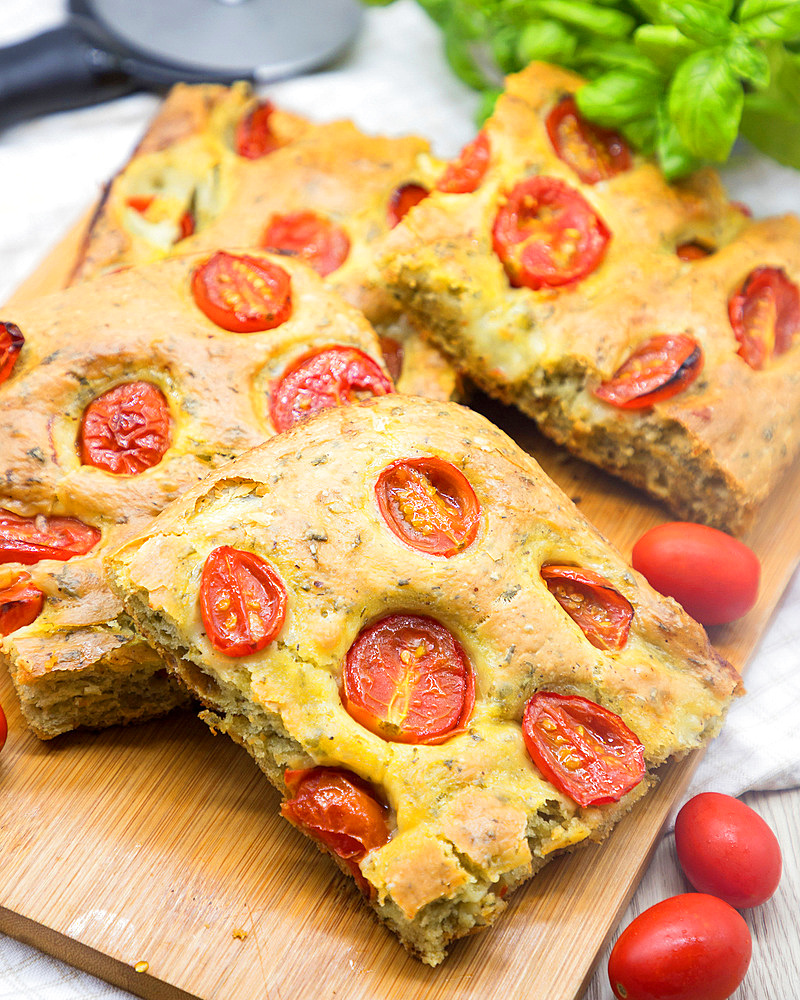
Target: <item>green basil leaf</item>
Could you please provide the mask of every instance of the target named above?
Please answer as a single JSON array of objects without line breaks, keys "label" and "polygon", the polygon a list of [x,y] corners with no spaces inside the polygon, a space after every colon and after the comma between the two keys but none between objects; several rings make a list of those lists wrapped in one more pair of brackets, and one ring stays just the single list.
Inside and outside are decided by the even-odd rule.
[{"label": "green basil leaf", "polygon": [[667,73],[672,73],[680,62],[698,49],[698,43],[685,37],[674,25],[653,25],[645,24],[636,29],[633,37],[636,47],[655,65]]},{"label": "green basil leaf", "polygon": [[662,171],[667,179],[671,181],[687,175],[700,166],[700,162],[689,150],[681,138],[675,125],[669,115],[666,101],[662,101],[657,111],[656,124],[655,153]]},{"label": "green basil leaf", "polygon": [[661,25],[667,23],[663,18],[661,14],[661,0],[632,0],[633,5],[641,11],[645,18],[655,25]]},{"label": "green basil leaf", "polygon": [[479,90],[484,88],[488,82],[476,64],[469,42],[454,34],[445,33],[444,40],[444,50],[446,58],[456,75],[469,86]]},{"label": "green basil leaf", "polygon": [[783,165],[800,169],[800,112],[794,104],[787,103],[762,93],[746,95],[741,123],[742,134],[756,147]]},{"label": "green basil leaf", "polygon": [[576,58],[576,65],[596,70],[590,75],[597,76],[599,71],[618,69],[645,76],[652,76],[660,79],[663,75],[659,69],[630,42],[594,41],[579,46]]},{"label": "green basil leaf", "polygon": [[648,117],[626,123],[620,130],[627,140],[637,149],[646,155],[651,155],[655,154],[656,130],[656,117],[651,113]]},{"label": "green basil leaf", "polygon": [[662,0],[661,9],[662,15],[686,37],[705,46],[718,45],[725,42],[733,30],[733,25],[726,13],[716,5],[708,0]]},{"label": "green basil leaf", "polygon": [[757,41],[752,41],[741,35],[736,35],[727,47],[725,55],[732,72],[742,79],[753,85],[757,90],[763,90],[769,85],[771,73],[770,63],[766,53]]},{"label": "green basil leaf", "polygon": [[620,10],[602,7],[600,5],[582,0],[539,0],[538,7],[542,14],[560,20],[566,25],[579,29],[604,38],[628,38],[637,23],[632,16]]},{"label": "green basil leaf", "polygon": [[550,62],[561,65],[570,65],[577,46],[577,37],[559,21],[549,20],[529,22],[519,35],[516,46],[517,56],[523,65],[535,60]]},{"label": "green basil leaf", "polygon": [[491,116],[494,111],[497,100],[502,95],[503,91],[495,88],[488,88],[481,95],[475,118],[478,127],[482,126],[485,121]]},{"label": "green basil leaf", "polygon": [[700,159],[722,162],[726,160],[737,136],[744,96],[742,85],[729,66],[723,50],[713,49],[698,52],[684,60],[675,73],[669,91],[668,114],[675,124],[682,141],[690,152]]},{"label": "green basil leaf", "polygon": [[738,17],[741,28],[749,35],[756,38],[769,38],[785,40],[797,40],[800,36],[800,4],[795,0],[743,0]]},{"label": "green basil leaf", "polygon": [[581,87],[575,97],[582,113],[590,120],[605,127],[618,127],[628,122],[652,115],[663,92],[663,82],[655,77],[636,74],[623,71],[610,71]]}]

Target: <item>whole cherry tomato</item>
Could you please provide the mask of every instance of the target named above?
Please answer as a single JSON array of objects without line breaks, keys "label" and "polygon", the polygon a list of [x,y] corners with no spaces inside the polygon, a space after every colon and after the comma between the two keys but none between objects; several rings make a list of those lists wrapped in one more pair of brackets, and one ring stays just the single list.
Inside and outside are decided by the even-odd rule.
[{"label": "whole cherry tomato", "polygon": [[349,255],[350,241],[345,231],[330,220],[311,211],[299,211],[272,217],[261,237],[260,245],[264,250],[297,258],[310,266],[323,277],[338,269]]},{"label": "whole cherry tomato", "polygon": [[478,532],[480,513],[479,505],[469,481],[453,464],[435,457],[399,460],[386,467],[381,473],[376,483],[375,492],[380,511],[392,531],[407,544],[420,551],[439,556],[450,557],[472,544]]},{"label": "whole cherry tomato", "polygon": [[603,382],[594,389],[595,396],[621,409],[639,409],[646,408],[661,400],[673,397],[684,390],[698,377],[703,365],[703,356],[701,348],[693,338],[683,334],[654,336],[633,353],[614,374],[609,380]]},{"label": "whole cherry tomato", "polygon": [[0,708],[0,751],[6,743],[8,730],[7,720],[1,705]]},{"label": "whole cherry tomato", "polygon": [[608,965],[608,973],[614,996],[621,1000],[727,1000],[742,982],[750,962],[752,943],[747,925],[739,913],[721,899],[701,893],[688,893],[668,898],[645,910],[625,928],[612,949]]},{"label": "whole cherry tomato", "polygon": [[591,644],[597,648],[619,650],[626,644],[634,612],[632,605],[601,576],[595,572],[570,566],[547,565],[541,568],[541,575],[553,595],[562,607],[579,626]]},{"label": "whole cherry tomato", "polygon": [[738,353],[753,369],[762,369],[771,357],[782,354],[789,349],[800,330],[800,290],[782,269],[773,267],[758,267],[751,272],[729,301],[729,317],[734,334],[740,345]]},{"label": "whole cherry tomato", "polygon": [[591,185],[629,169],[632,163],[630,150],[624,139],[615,131],[604,129],[585,120],[580,114],[574,96],[568,95],[560,100],[549,113],[545,123],[548,134],[555,151],[559,158],[573,169],[583,183]]},{"label": "whole cherry tomato", "polygon": [[394,392],[393,384],[373,359],[363,351],[350,347],[336,346],[304,356],[286,371],[273,390],[270,406],[270,416],[276,430],[284,431],[321,410],[354,402],[369,396],[380,396]]},{"label": "whole cherry tomato", "polygon": [[272,152],[279,147],[280,143],[272,131],[270,119],[276,108],[268,101],[263,101],[242,118],[237,126],[234,139],[234,148],[238,155],[250,159],[257,159]]},{"label": "whole cherry tomato", "polygon": [[0,636],[6,636],[20,628],[32,623],[40,613],[44,604],[44,593],[30,582],[30,576],[26,573],[19,573],[11,584],[0,589]]},{"label": "whole cherry tomato", "polygon": [[643,746],[636,736],[615,713],[583,697],[540,690],[530,698],[525,707],[522,724],[523,737],[530,756],[546,780],[583,807],[618,801],[641,781],[645,771]]},{"label": "whole cherry tomato", "polygon": [[713,249],[698,241],[688,241],[677,246],[675,251],[678,258],[686,262],[691,262],[696,260],[703,259],[714,253]]},{"label": "whole cherry tomato", "polygon": [[211,321],[223,329],[239,333],[266,331],[279,326],[291,317],[291,278],[285,270],[273,262],[248,255],[237,255],[218,250],[193,272],[192,291],[197,305]]},{"label": "whole cherry tomato", "polygon": [[150,383],[139,381],[117,385],[93,400],[84,411],[79,434],[80,455],[83,463],[116,474],[137,475],[158,464],[171,445],[171,425],[169,407],[161,391]]},{"label": "whole cherry tomato", "polygon": [[18,326],[13,323],[0,321],[0,385],[10,376],[24,343],[24,338]]},{"label": "whole cherry tomato", "polygon": [[467,655],[452,634],[441,624],[425,616],[395,613],[382,619],[362,631],[347,653],[343,675],[343,699],[347,711],[363,726],[386,740],[405,743],[425,743],[440,742],[464,726],[474,707],[474,677]]},{"label": "whole cherry tomato", "polygon": [[396,226],[413,206],[417,204],[429,195],[428,189],[421,184],[410,182],[396,188],[390,198],[387,213],[388,224],[392,229]]},{"label": "whole cherry tomato", "polygon": [[490,145],[488,135],[481,130],[473,140],[465,145],[457,159],[447,165],[443,173],[436,183],[436,189],[446,193],[470,193],[476,190],[483,178],[489,165],[490,153]]},{"label": "whole cherry tomato", "polygon": [[739,618],[751,609],[757,599],[760,575],[760,563],[754,552],[742,542],[715,528],[689,522],[670,522],[655,527],[644,533],[633,547],[631,560],[634,568],[643,574],[656,590],[677,600],[691,616],[705,626],[724,624]]},{"label": "whole cherry tomato", "polygon": [[90,551],[100,539],[101,533],[95,528],[71,517],[39,515],[25,517],[4,509],[0,509],[0,563],[17,562],[30,565],[46,559],[65,561]]},{"label": "whole cherry tomato", "polygon": [[205,561],[200,583],[200,606],[203,623],[210,640],[215,649],[231,657],[244,656],[264,648],[279,634],[284,622],[287,599],[286,590],[279,576],[267,562],[253,553],[228,546],[220,546],[212,551]]},{"label": "whole cherry tomato", "polygon": [[699,891],[719,897],[738,910],[760,905],[772,896],[779,884],[782,868],[781,850],[776,836],[761,816],[743,802],[731,796],[713,792],[697,794],[685,803],[677,815],[675,826],[675,844],[681,867],[692,886]]},{"label": "whole cherry tomato", "polygon": [[599,266],[605,254],[610,234],[604,222],[580,193],[556,178],[538,175],[520,182],[512,189],[496,215],[492,233],[494,249],[503,264],[512,287],[525,286],[534,290],[571,284],[585,277]]}]

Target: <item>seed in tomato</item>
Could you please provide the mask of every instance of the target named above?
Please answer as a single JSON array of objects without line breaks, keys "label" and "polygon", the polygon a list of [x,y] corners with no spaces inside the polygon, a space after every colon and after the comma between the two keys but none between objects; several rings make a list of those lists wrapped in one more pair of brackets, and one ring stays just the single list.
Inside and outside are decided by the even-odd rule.
[{"label": "seed in tomato", "polygon": [[541,575],[549,590],[561,606],[578,625],[591,644],[597,648],[618,650],[623,648],[627,641],[634,612],[632,605],[601,576],[593,571],[570,566],[548,565],[541,568]]},{"label": "seed in tomato", "polygon": [[440,742],[465,726],[474,706],[474,678],[471,665],[461,645],[443,625],[426,616],[398,613],[387,616],[362,631],[348,651],[343,672],[343,698],[346,709],[355,720],[375,734],[389,741],[407,743]]},{"label": "seed in tomato", "polygon": [[239,255],[219,250],[194,271],[191,284],[193,296],[198,307],[214,323],[223,329],[237,333],[260,332],[276,328],[288,320],[292,312],[291,278],[285,270],[274,262],[244,254]]},{"label": "seed in tomato", "polygon": [[788,351],[800,331],[800,290],[781,268],[769,267],[759,267],[751,272],[729,301],[729,318],[735,336],[740,345],[738,353],[752,369],[762,370],[770,359]]},{"label": "seed in tomato", "polygon": [[476,190],[480,184],[488,168],[490,157],[490,145],[488,135],[482,130],[474,139],[464,146],[458,158],[447,166],[435,186],[437,190],[447,193],[470,193]]},{"label": "seed in tomato", "polygon": [[6,381],[11,374],[24,343],[24,337],[17,325],[10,322],[0,322],[0,384]]},{"label": "seed in tomato", "polygon": [[19,629],[32,623],[40,614],[44,604],[44,593],[30,582],[30,576],[26,573],[20,573],[10,584],[0,589],[0,636],[6,636]]},{"label": "seed in tomato", "polygon": [[60,516],[40,515],[25,517],[4,509],[0,509],[0,563],[16,562],[29,565],[47,559],[63,561],[88,553],[100,540],[101,534],[99,530],[75,518]]},{"label": "seed in tomato", "polygon": [[592,185],[612,177],[630,168],[632,164],[630,149],[620,134],[612,130],[602,128],[587,121],[580,113],[574,95],[567,95],[556,104],[548,115],[545,123],[549,138],[558,157],[574,170],[583,183]]},{"label": "seed in tomato", "polygon": [[137,475],[157,465],[171,445],[171,423],[168,405],[161,391],[152,384],[141,381],[120,384],[99,396],[88,405],[83,415],[79,436],[79,448],[82,463],[116,474]]},{"label": "seed in tomato", "polygon": [[301,211],[280,215],[273,215],[261,237],[260,245],[265,251],[291,256],[307,264],[323,277],[338,269],[347,259],[350,249],[350,241],[345,231],[329,219],[310,211]]},{"label": "seed in tomato", "polygon": [[611,378],[599,384],[593,391],[596,397],[621,409],[643,409],[675,396],[682,392],[698,378],[703,366],[703,353],[698,343],[692,338],[684,334],[654,336],[637,349],[616,371]]},{"label": "seed in tomato", "polygon": [[394,228],[405,216],[411,208],[427,197],[429,193],[428,189],[421,184],[410,182],[396,188],[390,197],[387,213],[387,217],[390,228]]}]

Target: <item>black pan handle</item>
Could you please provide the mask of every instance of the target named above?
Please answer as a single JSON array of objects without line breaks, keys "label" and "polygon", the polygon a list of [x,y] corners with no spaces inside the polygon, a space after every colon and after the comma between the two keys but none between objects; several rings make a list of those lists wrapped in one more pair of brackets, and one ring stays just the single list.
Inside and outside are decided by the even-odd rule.
[{"label": "black pan handle", "polygon": [[66,24],[0,50],[0,128],[34,116],[103,102],[136,90],[140,85],[124,71],[116,54],[98,45],[75,22]]}]

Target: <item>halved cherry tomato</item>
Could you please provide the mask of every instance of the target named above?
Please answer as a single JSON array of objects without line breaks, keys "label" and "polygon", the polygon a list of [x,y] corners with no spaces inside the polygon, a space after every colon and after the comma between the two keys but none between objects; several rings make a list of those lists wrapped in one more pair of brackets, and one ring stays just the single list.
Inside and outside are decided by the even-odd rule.
[{"label": "halved cherry tomato", "polygon": [[380,511],[392,531],[404,542],[417,550],[433,555],[450,557],[472,544],[478,532],[480,513],[479,504],[470,483],[459,469],[451,463],[435,457],[397,460],[382,471],[376,483],[375,492]]},{"label": "halved cherry tomato", "polygon": [[758,267],[751,272],[729,301],[729,317],[734,334],[740,345],[738,353],[754,370],[762,369],[771,357],[782,354],[789,349],[800,330],[800,292],[796,284],[788,278],[783,269],[772,267]]},{"label": "halved cherry tomato", "polygon": [[760,565],[757,556],[747,545],[724,532],[708,526],[689,522],[669,522],[655,527],[644,533],[633,547],[631,559],[633,567],[644,575],[652,586],[661,593],[677,600],[692,617],[706,626],[724,624],[739,618],[752,608],[758,596]]},{"label": "halved cherry tomato", "polygon": [[9,322],[0,322],[0,385],[10,376],[24,343],[24,337],[16,324]]},{"label": "halved cherry tomato", "polygon": [[[155,196],[135,195],[127,198],[127,206],[142,214],[146,213],[149,208],[155,199]],[[194,233],[195,229],[195,223],[194,218],[191,212],[187,211],[180,217],[179,224],[179,232],[178,241],[186,238]]]},{"label": "halved cherry tomato", "polygon": [[623,648],[627,641],[634,612],[632,605],[601,576],[593,571],[570,566],[548,565],[541,568],[541,575],[550,591],[561,606],[578,625],[590,643],[597,648],[618,650]]},{"label": "halved cherry tomato", "polygon": [[679,394],[697,379],[703,366],[703,353],[697,342],[686,334],[655,335],[637,349],[617,370],[610,379],[603,382],[593,390],[595,396],[621,409],[642,409]]},{"label": "halved cherry tomato", "polygon": [[679,861],[687,878],[695,889],[723,899],[737,910],[762,904],[774,894],[780,881],[782,868],[781,850],[776,836],[761,816],[739,799],[716,792],[705,792],[694,796],[686,802],[678,813],[675,824],[675,845]]},{"label": "halved cherry tomato", "polygon": [[337,346],[304,356],[286,371],[274,389],[270,405],[270,417],[277,431],[284,431],[321,410],[358,401],[369,396],[380,396],[394,392],[391,381],[371,357],[357,348]]},{"label": "halved cherry tomato", "polygon": [[615,713],[583,697],[540,691],[533,695],[526,704],[522,725],[525,744],[532,759],[546,780],[583,807],[618,801],[641,781],[645,772],[643,746],[636,736]]},{"label": "halved cherry tomato", "polygon": [[297,258],[310,266],[322,276],[330,274],[343,264],[349,254],[350,241],[346,232],[329,219],[310,211],[300,211],[282,215],[273,215],[261,238],[260,245],[264,250]]},{"label": "halved cherry tomato", "polygon": [[429,193],[427,188],[417,183],[411,182],[400,186],[392,193],[387,211],[388,224],[392,229],[397,225],[412,207],[427,197]]},{"label": "halved cherry tomato", "polygon": [[474,678],[472,668],[463,649],[448,629],[432,619],[421,615],[396,613],[382,619],[362,631],[348,651],[343,672],[343,700],[348,713],[367,729],[386,740],[404,743],[440,743],[464,727],[474,707]]},{"label": "halved cherry tomato", "polygon": [[231,657],[244,656],[263,649],[279,634],[285,619],[287,596],[283,582],[274,569],[264,560],[253,553],[228,546],[219,546],[208,555],[203,568],[200,587],[200,610],[206,632],[215,649]]},{"label": "halved cherry tomato", "polygon": [[387,336],[380,336],[379,341],[382,355],[387,369],[395,385],[402,374],[404,355],[404,348],[402,343],[394,338]]},{"label": "halved cherry tomato", "polygon": [[552,109],[546,119],[546,129],[557,156],[575,171],[583,183],[592,185],[629,169],[632,163],[630,150],[624,139],[615,131],[602,128],[585,120],[580,113],[573,94],[562,98]]},{"label": "halved cherry tomato", "polygon": [[437,190],[447,193],[470,193],[476,190],[483,178],[488,167],[490,156],[490,147],[488,135],[481,130],[473,140],[465,145],[457,159],[448,164],[435,186]]},{"label": "halved cherry tomato", "polygon": [[612,950],[608,964],[608,974],[614,996],[621,1000],[727,1000],[742,982],[749,966],[752,949],[752,939],[746,923],[737,911],[716,897],[699,893],[687,893],[665,899],[639,914],[622,932]]},{"label": "halved cherry tomato", "polygon": [[158,464],[171,445],[170,412],[161,390],[149,383],[141,381],[117,385],[93,400],[84,411],[79,436],[80,455],[83,463],[116,474],[137,475]]},{"label": "halved cherry tomato", "polygon": [[1,705],[0,708],[0,751],[6,743],[8,730],[7,720]]},{"label": "halved cherry tomato", "polygon": [[679,259],[686,262],[690,262],[708,257],[714,253],[714,250],[705,244],[698,241],[689,241],[677,246],[675,252]]},{"label": "halved cherry tomato", "polygon": [[5,509],[0,509],[0,563],[17,562],[29,565],[45,559],[65,561],[88,552],[97,544],[101,536],[100,530],[71,517],[42,515],[23,517]]},{"label": "halved cherry tomato", "polygon": [[258,159],[276,150],[281,144],[272,131],[270,119],[275,109],[271,102],[263,101],[241,119],[237,126],[234,141],[234,148],[238,155],[250,159]]},{"label": "halved cherry tomato", "polygon": [[11,584],[0,589],[0,636],[6,636],[20,628],[32,623],[41,612],[44,602],[44,593],[37,587],[30,583],[30,576],[26,573],[20,573]]},{"label": "halved cherry tomato", "polygon": [[513,287],[525,286],[534,290],[573,284],[596,269],[603,259],[610,237],[609,231],[603,221],[581,194],[558,179],[537,175],[520,182],[513,188],[498,211],[492,230],[493,246],[503,265]]},{"label": "halved cherry tomato", "polygon": [[210,320],[222,328],[234,332],[257,332],[272,329],[284,323],[291,316],[291,278],[285,270],[273,262],[246,255],[237,255],[222,251],[218,251],[195,270],[192,279],[192,291],[196,304]]}]

